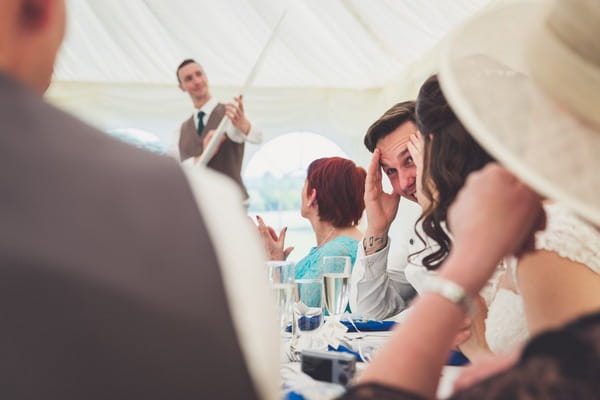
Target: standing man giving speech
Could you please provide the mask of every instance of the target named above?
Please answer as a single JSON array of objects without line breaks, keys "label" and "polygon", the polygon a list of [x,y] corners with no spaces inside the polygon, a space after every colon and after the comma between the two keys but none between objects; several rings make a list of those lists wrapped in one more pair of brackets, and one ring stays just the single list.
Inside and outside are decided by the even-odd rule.
[{"label": "standing man giving speech", "polygon": [[192,116],[183,122],[179,130],[176,153],[181,161],[200,156],[210,141],[223,117],[227,116],[231,121],[230,127],[222,137],[216,152],[207,165],[211,168],[228,176],[234,180],[242,190],[246,199],[248,195],[241,178],[241,170],[244,152],[245,141],[257,144],[262,141],[262,133],[254,127],[246,117],[244,110],[243,96],[234,97],[233,102],[226,104],[219,103],[212,97],[205,72],[201,66],[192,59],[186,59],[178,67],[176,71],[180,89],[189,94],[195,109]]}]

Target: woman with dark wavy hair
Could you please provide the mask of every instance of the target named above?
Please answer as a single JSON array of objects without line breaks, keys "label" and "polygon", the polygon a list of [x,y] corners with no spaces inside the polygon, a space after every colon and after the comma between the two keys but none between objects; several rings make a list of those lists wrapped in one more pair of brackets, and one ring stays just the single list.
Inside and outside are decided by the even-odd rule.
[{"label": "woman with dark wavy hair", "polygon": [[428,270],[437,270],[448,254],[451,246],[451,239],[445,227],[449,207],[454,201],[457,194],[464,185],[469,174],[484,167],[488,163],[494,160],[472,137],[457,118],[443,95],[436,74],[425,81],[420,90],[416,107],[417,123],[423,142],[423,165],[421,177],[425,177],[427,184],[421,183],[421,197],[418,202],[424,207],[421,219],[423,232],[437,244],[437,249],[422,259],[422,263]]},{"label": "woman with dark wavy hair", "polygon": [[[494,160],[473,138],[458,119],[444,97],[437,76],[433,75],[424,82],[419,91],[416,106],[417,125],[420,133],[417,137],[413,136],[408,147],[415,160],[418,172],[417,185],[417,198],[424,211],[416,224],[423,230],[416,229],[416,233],[426,246],[427,255],[417,262],[409,264],[405,271],[407,279],[421,293],[429,276],[436,275],[435,271],[441,266],[450,252],[452,245],[450,231],[446,225],[449,208],[464,185],[469,174],[480,169]],[[493,289],[496,285],[496,276],[482,292],[482,296],[477,299],[478,313],[472,318],[469,330],[458,336],[456,340],[460,348],[471,361],[489,353],[490,349],[486,339],[485,317],[489,306],[493,298]],[[523,328],[523,324],[518,324],[518,331],[511,335],[511,340],[503,340],[493,344],[496,350],[506,351],[524,340],[527,335]],[[421,253],[414,253],[410,258],[418,258]]]},{"label": "woman with dark wavy hair", "polygon": [[[426,285],[427,275],[432,275],[448,257],[452,246],[452,226],[447,226],[448,210],[471,173],[480,169],[494,160],[474,139],[457,118],[442,92],[437,76],[432,76],[421,86],[416,107],[417,125],[421,133],[420,138],[411,138],[410,149],[415,158],[419,175],[417,196],[423,208],[421,220],[423,233],[434,242],[433,249],[420,263],[430,271],[424,275],[419,266],[409,265],[405,273],[409,281],[418,281],[416,287]],[[522,263],[512,256],[502,260],[494,274],[478,298],[479,312],[474,315],[471,330],[471,338],[459,347],[472,360],[485,356],[491,352],[498,354],[510,352],[519,345],[534,331],[547,326],[547,321],[552,319],[541,313],[535,315],[526,323],[523,301],[516,276],[517,269]],[[536,236],[533,254],[524,263],[550,255],[569,265],[580,263],[592,269],[598,269],[596,259],[599,253],[598,249],[587,251],[579,250],[578,243],[597,240],[599,236],[571,216],[561,204],[545,202],[544,207],[547,217],[547,228]],[[557,317],[560,313],[561,305],[559,301],[554,308]],[[571,231],[578,231],[585,239],[572,236]],[[526,79],[520,76],[512,76],[514,80]]]}]

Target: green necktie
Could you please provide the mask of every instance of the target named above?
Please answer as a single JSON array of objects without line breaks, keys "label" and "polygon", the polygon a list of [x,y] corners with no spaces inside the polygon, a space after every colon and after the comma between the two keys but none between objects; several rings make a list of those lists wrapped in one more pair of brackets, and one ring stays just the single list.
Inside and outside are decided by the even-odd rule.
[{"label": "green necktie", "polygon": [[204,115],[205,117],[205,112],[203,111],[199,111],[197,115],[198,115],[198,122],[197,131],[198,135],[201,135],[205,127],[203,120]]}]

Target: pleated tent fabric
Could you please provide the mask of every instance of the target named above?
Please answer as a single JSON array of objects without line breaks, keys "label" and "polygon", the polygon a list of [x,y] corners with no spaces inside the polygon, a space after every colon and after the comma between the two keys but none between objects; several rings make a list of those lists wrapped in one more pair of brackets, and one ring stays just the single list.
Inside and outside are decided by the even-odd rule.
[{"label": "pleated tent fabric", "polygon": [[177,88],[175,69],[184,58],[194,58],[205,67],[214,96],[226,101],[239,91],[279,17],[287,10],[286,18],[252,87],[245,95],[246,108],[253,121],[262,127],[266,140],[288,132],[311,131],[332,139],[359,162],[368,158],[360,140],[369,124],[395,102],[414,97],[421,82],[435,70],[438,43],[447,33],[467,18],[483,8],[501,2],[492,0],[419,0],[327,0],[282,1],[278,0],[168,0],[67,0],[69,23],[65,42],[59,55],[53,83],[48,93],[51,101],[89,121],[102,129],[137,128],[154,133],[166,143],[180,122],[191,114],[189,98]]}]

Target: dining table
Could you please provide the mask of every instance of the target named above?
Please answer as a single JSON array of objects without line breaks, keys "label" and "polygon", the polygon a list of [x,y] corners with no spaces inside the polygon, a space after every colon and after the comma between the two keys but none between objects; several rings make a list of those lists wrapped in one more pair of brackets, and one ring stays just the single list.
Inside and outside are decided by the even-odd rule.
[{"label": "dining table", "polygon": [[[287,400],[323,400],[334,399],[344,393],[346,388],[342,385],[316,380],[301,371],[301,358],[297,352],[294,356],[290,351],[290,342],[293,336],[289,333],[284,333],[280,342],[281,379],[282,383],[281,390],[281,398]],[[368,362],[385,343],[393,332],[389,330],[383,330],[351,332],[347,332],[342,339],[342,344],[335,350],[329,345],[329,352],[339,350],[353,354],[357,357],[355,380],[367,366]],[[448,398],[452,393],[453,383],[460,374],[464,367],[455,365],[446,365],[443,369],[437,394],[439,399]]]}]

